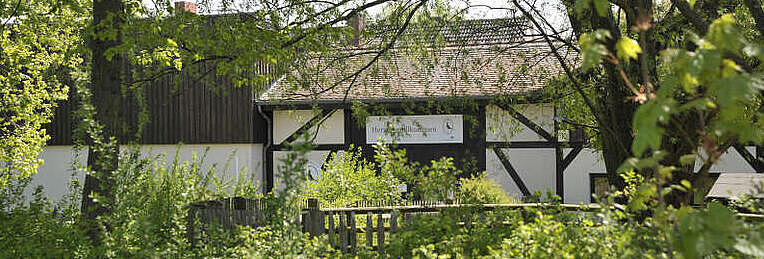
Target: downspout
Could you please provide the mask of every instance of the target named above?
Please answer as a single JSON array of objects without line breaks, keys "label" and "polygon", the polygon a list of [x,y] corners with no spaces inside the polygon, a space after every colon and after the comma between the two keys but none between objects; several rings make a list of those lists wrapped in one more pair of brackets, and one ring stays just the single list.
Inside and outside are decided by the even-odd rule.
[{"label": "downspout", "polygon": [[[259,114],[265,119],[267,128],[266,127],[267,136],[266,145],[263,146],[262,157],[262,176],[263,182],[267,181],[267,175],[268,167],[266,166],[269,148],[272,146],[272,122],[270,118],[262,111],[262,107],[259,103],[255,102],[256,107]],[[264,194],[267,190],[267,183],[261,187]]]},{"label": "downspout", "polygon": [[[273,133],[272,124],[272,118],[268,117],[266,113],[263,112],[261,104],[258,102],[259,96],[257,97],[253,97],[253,102],[257,108],[258,113],[263,117],[266,122],[266,130],[267,138],[266,143],[263,147],[262,156],[262,178],[264,183],[268,180],[268,167],[265,165],[268,161],[268,154],[269,150],[273,145],[273,140],[272,131]],[[265,92],[269,91],[273,86],[280,82],[283,77],[282,77],[269,84],[265,90]],[[271,183],[265,183],[262,190],[264,194],[265,193],[272,190],[268,190],[267,185]]]}]

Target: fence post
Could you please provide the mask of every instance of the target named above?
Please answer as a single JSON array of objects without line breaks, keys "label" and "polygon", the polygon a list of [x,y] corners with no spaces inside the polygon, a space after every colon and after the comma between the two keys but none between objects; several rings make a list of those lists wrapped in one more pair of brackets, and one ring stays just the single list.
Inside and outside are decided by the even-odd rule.
[{"label": "fence post", "polygon": [[392,211],[391,213],[390,224],[390,232],[391,234],[396,232],[397,224],[397,213],[396,211]]},{"label": "fence post", "polygon": [[373,247],[373,223],[372,214],[371,212],[367,212],[367,221],[365,230],[367,245],[369,248]]},{"label": "fence post", "polygon": [[385,237],[384,230],[384,225],[383,214],[380,212],[378,215],[378,219],[377,230],[378,228],[377,236],[377,240],[378,250],[381,256],[383,254],[384,248],[384,241]]},{"label": "fence post", "polygon": [[348,221],[350,229],[350,239],[349,237],[350,248],[353,253],[355,253],[355,251],[357,244],[356,226],[355,213],[354,211],[350,211],[348,215]]},{"label": "fence post", "polygon": [[333,212],[329,212],[328,215],[328,238],[330,243],[333,247],[337,247],[337,245],[335,241],[334,232],[335,234],[334,214]]},{"label": "fence post", "polygon": [[319,200],[311,198],[313,199],[308,199],[308,212],[306,217],[308,222],[306,226],[306,231],[312,236],[318,236],[323,234],[324,226],[324,218],[321,211],[319,210],[318,201]]},{"label": "fence post", "polygon": [[345,212],[340,212],[339,215],[339,227],[340,225],[339,238],[340,249],[343,253],[347,251],[347,246],[348,232],[346,222],[347,224],[347,219],[345,215]]}]

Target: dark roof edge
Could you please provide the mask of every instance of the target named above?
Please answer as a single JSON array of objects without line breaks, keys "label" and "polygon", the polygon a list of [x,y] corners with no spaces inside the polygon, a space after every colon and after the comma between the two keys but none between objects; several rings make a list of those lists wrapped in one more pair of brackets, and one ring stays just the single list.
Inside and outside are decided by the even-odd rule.
[{"label": "dark roof edge", "polygon": [[385,98],[378,98],[374,99],[370,98],[350,99],[323,99],[301,100],[287,101],[289,100],[269,101],[255,101],[257,105],[261,106],[267,110],[275,110],[286,109],[319,107],[323,106],[342,107],[348,107],[355,102],[360,102],[368,104],[398,104],[410,102],[442,101],[460,99],[468,99],[482,102],[486,102],[494,99],[501,98],[521,99],[517,103],[539,103],[544,98],[539,89],[518,94],[498,95],[460,95],[448,96],[426,97],[407,97]]}]

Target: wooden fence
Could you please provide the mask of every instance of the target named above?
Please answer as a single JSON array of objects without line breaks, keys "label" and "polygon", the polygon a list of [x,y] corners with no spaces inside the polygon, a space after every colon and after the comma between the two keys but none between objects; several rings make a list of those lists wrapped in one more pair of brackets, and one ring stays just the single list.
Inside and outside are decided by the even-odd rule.
[{"label": "wooden fence", "polygon": [[[404,221],[411,222],[414,216],[420,214],[434,214],[450,209],[467,208],[477,213],[499,209],[544,208],[558,207],[569,211],[576,211],[589,212],[598,211],[602,208],[598,204],[586,205],[574,205],[568,204],[554,205],[539,203],[498,204],[460,204],[456,202],[442,201],[434,202],[430,201],[412,202],[416,205],[406,204],[400,205],[339,208],[320,208],[317,200],[309,200],[307,206],[303,211],[301,220],[303,231],[309,233],[313,236],[328,235],[330,244],[344,252],[353,251],[360,245],[364,245],[383,254],[385,245],[385,240],[390,238],[399,228],[399,224]],[[364,237],[365,242],[359,245],[358,238],[359,234]],[[459,225],[472,225],[472,222],[461,221]],[[365,219],[365,224],[357,222],[358,218]]]},{"label": "wooden fence", "polygon": [[[491,204],[461,204],[457,201],[412,201],[400,203],[358,202],[355,207],[339,208],[321,208],[319,202],[315,199],[309,199],[298,202],[301,211],[299,222],[303,231],[313,236],[327,235],[332,246],[345,252],[353,252],[360,245],[376,250],[383,254],[385,245],[389,241],[393,234],[400,230],[400,224],[412,221],[415,215],[440,213],[444,211],[462,208],[478,213],[500,209],[505,210],[512,210],[528,208],[555,208],[568,211],[589,212],[601,211],[601,207],[597,204],[584,205],[562,204],[554,205],[543,203]],[[254,228],[266,224],[266,219],[271,211],[270,204],[261,200],[252,200],[237,197],[218,200],[199,202],[189,206],[188,218],[190,239],[194,237],[200,231],[208,231],[211,224],[224,229],[232,229],[237,225],[249,226]],[[764,215],[752,214],[736,214],[740,218],[747,221],[764,221]],[[470,226],[474,223],[465,218],[457,224],[463,226]],[[194,229],[191,224],[197,221],[204,224],[202,229]],[[501,222],[506,225],[512,222]],[[624,209],[618,205],[616,209]]]}]

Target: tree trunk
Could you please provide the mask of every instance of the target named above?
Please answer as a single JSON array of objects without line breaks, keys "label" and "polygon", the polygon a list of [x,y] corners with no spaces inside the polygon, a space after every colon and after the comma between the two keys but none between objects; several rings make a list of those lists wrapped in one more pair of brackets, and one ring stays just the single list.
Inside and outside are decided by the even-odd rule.
[{"label": "tree trunk", "polygon": [[107,50],[121,44],[121,27],[124,4],[121,0],[96,0],[93,4],[93,36],[90,41],[90,47],[92,51],[91,90],[91,101],[95,109],[95,121],[102,126],[100,134],[91,134],[89,141],[88,166],[91,173],[87,173],[83,190],[82,213],[88,223],[88,234],[93,242],[98,242],[98,228],[94,221],[97,217],[108,213],[107,208],[103,205],[103,201],[110,198],[110,174],[117,169],[119,149],[118,141],[121,128],[122,98],[121,87],[124,65],[122,56],[118,54],[111,57],[106,56]]}]

